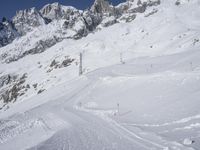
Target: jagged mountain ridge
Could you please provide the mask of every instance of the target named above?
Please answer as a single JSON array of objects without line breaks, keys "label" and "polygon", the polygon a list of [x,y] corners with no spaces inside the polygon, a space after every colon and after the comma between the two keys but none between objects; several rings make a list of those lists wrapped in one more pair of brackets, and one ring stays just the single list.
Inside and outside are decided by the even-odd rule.
[{"label": "jagged mountain ridge", "polygon": [[[5,32],[11,31],[9,32],[13,33],[18,33],[11,36],[5,36],[1,37],[0,41],[8,41],[6,42],[1,42],[0,45],[5,46],[13,41],[17,37],[26,35],[37,28],[43,28],[43,26],[51,26],[52,28],[56,28],[55,32],[55,36],[59,39],[66,38],[79,39],[91,32],[95,30],[97,26],[103,22],[103,26],[108,26],[113,24],[119,22],[119,18],[124,14],[129,13],[130,17],[122,18],[128,21],[134,20],[136,13],[141,13],[145,11],[145,9],[148,5],[150,6],[159,4],[160,1],[158,0],[151,1],[143,2],[140,1],[136,3],[134,2],[128,1],[121,5],[115,7],[111,5],[106,1],[102,0],[96,0],[92,6],[90,10],[86,10],[84,11],[75,9],[74,7],[69,6],[65,6],[58,3],[48,4],[44,6],[41,10],[37,10],[36,8],[32,8],[18,11],[10,22],[14,25]],[[106,19],[113,16],[111,20]],[[59,31],[60,35],[56,35]],[[104,23],[103,20],[107,20]],[[53,37],[50,38],[53,39]]]}]

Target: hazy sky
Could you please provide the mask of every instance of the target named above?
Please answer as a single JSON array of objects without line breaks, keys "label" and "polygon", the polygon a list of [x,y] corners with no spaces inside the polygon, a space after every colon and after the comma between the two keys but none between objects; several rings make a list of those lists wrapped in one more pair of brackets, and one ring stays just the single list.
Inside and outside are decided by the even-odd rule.
[{"label": "hazy sky", "polygon": [[[90,7],[94,1],[95,0],[0,0],[0,19],[5,16],[7,18],[12,18],[15,14],[17,10],[22,10],[28,8],[35,7],[39,9],[46,4],[56,2],[58,2],[64,5],[68,5],[73,6],[79,9],[84,9]],[[121,2],[126,1],[124,0],[108,0],[114,5],[115,5]]]}]

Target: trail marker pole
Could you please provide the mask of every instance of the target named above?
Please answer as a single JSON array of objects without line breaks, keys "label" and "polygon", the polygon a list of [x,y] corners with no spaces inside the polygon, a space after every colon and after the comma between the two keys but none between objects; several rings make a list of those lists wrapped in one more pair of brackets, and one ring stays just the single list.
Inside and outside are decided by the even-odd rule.
[{"label": "trail marker pole", "polygon": [[80,57],[79,55],[80,59],[79,70],[79,76],[81,76],[83,72],[82,69],[82,53],[80,53]]}]

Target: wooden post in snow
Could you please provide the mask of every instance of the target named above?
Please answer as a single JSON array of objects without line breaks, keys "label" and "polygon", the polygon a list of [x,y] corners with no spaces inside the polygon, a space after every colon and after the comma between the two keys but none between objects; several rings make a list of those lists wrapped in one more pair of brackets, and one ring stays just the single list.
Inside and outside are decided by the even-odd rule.
[{"label": "wooden post in snow", "polygon": [[82,69],[82,53],[80,53],[80,57],[79,55],[80,59],[79,70],[79,76],[81,76],[83,72]]}]

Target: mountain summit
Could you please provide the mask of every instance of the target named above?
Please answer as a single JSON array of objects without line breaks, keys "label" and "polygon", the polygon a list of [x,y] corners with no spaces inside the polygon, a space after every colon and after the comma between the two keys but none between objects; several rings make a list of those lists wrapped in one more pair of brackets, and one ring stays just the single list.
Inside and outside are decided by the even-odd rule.
[{"label": "mountain summit", "polygon": [[112,6],[110,5],[108,0],[95,0],[95,1],[91,8],[91,11],[95,13],[102,13],[100,14],[104,13],[107,13],[112,11]]}]

